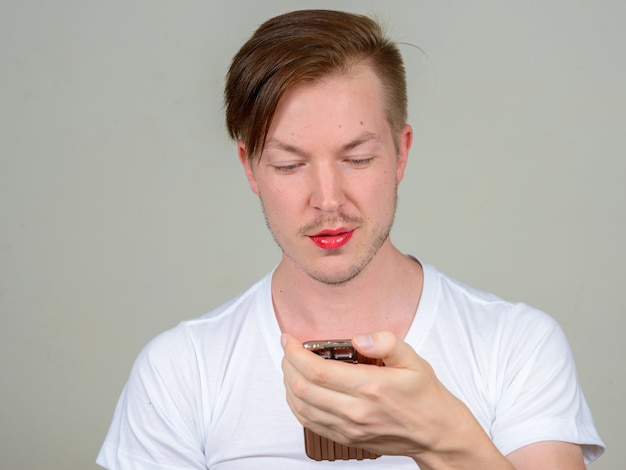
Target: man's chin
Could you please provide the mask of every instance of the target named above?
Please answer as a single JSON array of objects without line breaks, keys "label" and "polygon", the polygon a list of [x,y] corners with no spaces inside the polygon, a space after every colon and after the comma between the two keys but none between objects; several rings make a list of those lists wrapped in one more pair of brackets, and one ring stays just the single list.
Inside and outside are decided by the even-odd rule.
[{"label": "man's chin", "polygon": [[347,284],[361,274],[363,267],[359,266],[354,266],[347,268],[339,269],[317,270],[312,270],[310,269],[306,271],[307,275],[312,279],[326,285],[333,286],[339,286]]}]

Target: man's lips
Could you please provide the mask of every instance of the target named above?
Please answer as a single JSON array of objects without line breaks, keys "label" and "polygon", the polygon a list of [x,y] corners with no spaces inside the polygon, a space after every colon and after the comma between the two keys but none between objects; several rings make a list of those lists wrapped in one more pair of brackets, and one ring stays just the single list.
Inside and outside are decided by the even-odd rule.
[{"label": "man's lips", "polygon": [[338,249],[344,246],[349,242],[353,235],[354,229],[350,230],[341,228],[343,229],[331,230],[325,230],[309,237],[318,247],[327,250],[333,250]]}]

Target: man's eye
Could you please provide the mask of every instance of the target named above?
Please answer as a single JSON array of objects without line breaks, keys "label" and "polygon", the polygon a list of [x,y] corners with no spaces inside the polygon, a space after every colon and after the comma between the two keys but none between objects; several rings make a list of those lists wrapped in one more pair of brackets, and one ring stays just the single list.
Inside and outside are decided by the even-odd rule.
[{"label": "man's eye", "polygon": [[352,166],[357,167],[363,167],[367,166],[372,162],[373,158],[374,157],[370,157],[368,158],[356,158],[348,159],[348,163]]},{"label": "man's eye", "polygon": [[291,173],[295,171],[300,167],[300,163],[293,163],[295,164],[275,165],[274,167],[275,171],[280,174],[286,174]]}]

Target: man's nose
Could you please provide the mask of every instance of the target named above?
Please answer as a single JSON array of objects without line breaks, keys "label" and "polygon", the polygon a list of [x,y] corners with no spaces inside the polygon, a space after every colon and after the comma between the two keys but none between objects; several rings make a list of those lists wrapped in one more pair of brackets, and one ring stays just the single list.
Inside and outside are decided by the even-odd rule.
[{"label": "man's nose", "polygon": [[318,165],[312,173],[311,190],[311,199],[310,204],[315,208],[325,212],[330,212],[335,211],[345,202],[344,183],[343,175],[337,163],[327,163],[322,165]]}]

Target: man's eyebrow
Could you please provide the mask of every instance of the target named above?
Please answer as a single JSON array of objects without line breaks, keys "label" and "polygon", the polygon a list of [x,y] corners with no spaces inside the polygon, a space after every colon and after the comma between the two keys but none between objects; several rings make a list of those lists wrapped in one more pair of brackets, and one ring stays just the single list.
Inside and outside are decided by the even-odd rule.
[{"label": "man's eyebrow", "polygon": [[[266,143],[266,148],[273,148],[290,153],[303,156],[308,156],[308,152],[294,145],[272,138]],[[381,141],[380,137],[376,134],[371,132],[365,132],[341,147],[343,151],[348,151],[370,141]]]},{"label": "man's eyebrow", "polygon": [[348,151],[346,150],[351,150],[361,145],[370,141],[381,141],[380,137],[376,134],[371,132],[365,132],[353,140],[349,142],[343,146],[343,150]]},{"label": "man's eyebrow", "polygon": [[303,156],[307,156],[307,152],[294,145],[286,143],[274,138],[273,138],[266,143],[266,148],[273,148],[290,153],[299,155]]}]

